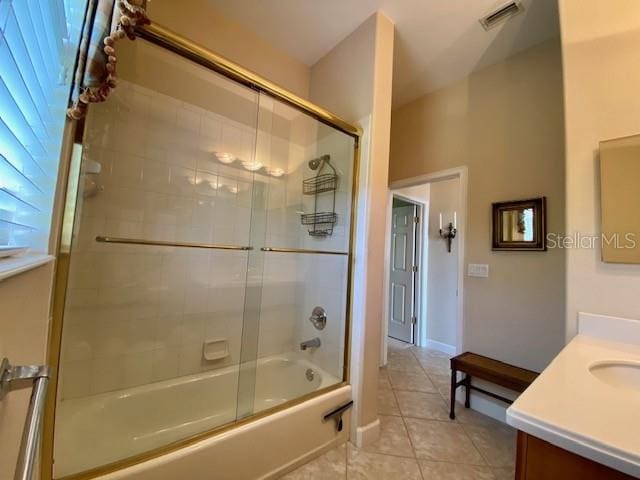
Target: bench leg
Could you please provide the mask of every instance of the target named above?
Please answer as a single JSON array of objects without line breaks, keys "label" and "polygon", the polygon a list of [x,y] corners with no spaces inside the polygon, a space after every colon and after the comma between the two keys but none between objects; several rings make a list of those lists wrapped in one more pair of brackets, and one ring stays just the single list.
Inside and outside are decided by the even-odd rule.
[{"label": "bench leg", "polygon": [[452,369],[451,376],[451,381],[450,404],[450,412],[449,416],[453,421],[455,418],[455,398],[457,383],[457,370]]},{"label": "bench leg", "polygon": [[466,408],[470,408],[470,404],[471,376],[467,374],[466,373],[464,381],[466,393],[465,391],[465,406]]}]

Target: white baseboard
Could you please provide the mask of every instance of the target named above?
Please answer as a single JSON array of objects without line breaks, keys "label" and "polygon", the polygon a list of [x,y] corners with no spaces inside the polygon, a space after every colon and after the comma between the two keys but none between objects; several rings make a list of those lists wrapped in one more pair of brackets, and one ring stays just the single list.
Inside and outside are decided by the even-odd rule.
[{"label": "white baseboard", "polygon": [[509,406],[503,402],[499,402],[481,394],[471,393],[471,408],[483,414],[493,418],[501,422],[506,423],[506,410]]},{"label": "white baseboard", "polygon": [[376,420],[366,425],[356,428],[356,436],[355,443],[358,448],[361,448],[365,446],[370,445],[376,441],[377,441],[380,435],[380,421],[378,417]]},{"label": "white baseboard", "polygon": [[[470,401],[471,409],[506,424],[506,411],[509,405],[492,398],[476,392],[472,391]],[[456,397],[458,402],[456,406],[456,411],[464,408],[465,393],[463,386],[457,390]]]},{"label": "white baseboard", "polygon": [[457,347],[433,340],[427,339],[425,347],[440,351],[449,355],[456,355],[456,348]]}]

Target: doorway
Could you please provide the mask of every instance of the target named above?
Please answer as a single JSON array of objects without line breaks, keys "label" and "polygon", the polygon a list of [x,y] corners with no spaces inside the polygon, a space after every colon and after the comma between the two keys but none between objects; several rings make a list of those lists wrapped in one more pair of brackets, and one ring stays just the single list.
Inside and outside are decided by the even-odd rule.
[{"label": "doorway", "polygon": [[[422,347],[430,348],[451,355],[463,351],[463,288],[464,236],[466,212],[466,168],[462,167],[391,183],[390,188],[387,221],[387,257],[385,261],[386,303],[384,311],[381,353],[381,365],[386,365],[388,341],[393,339]],[[453,235],[450,251],[447,234]],[[412,218],[413,222],[407,223],[406,218]]]},{"label": "doorway", "polygon": [[420,292],[417,286],[418,267],[420,258],[420,238],[418,226],[422,215],[423,205],[417,202],[402,197],[398,194],[393,196],[391,224],[391,247],[389,271],[389,291],[388,336],[407,343],[414,343]]}]

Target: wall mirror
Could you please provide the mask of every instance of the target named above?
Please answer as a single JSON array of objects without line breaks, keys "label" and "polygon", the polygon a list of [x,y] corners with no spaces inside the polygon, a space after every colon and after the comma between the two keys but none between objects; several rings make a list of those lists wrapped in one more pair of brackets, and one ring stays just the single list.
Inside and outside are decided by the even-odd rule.
[{"label": "wall mirror", "polygon": [[640,135],[631,136],[600,142],[601,205],[602,219],[602,236],[601,240],[602,250],[602,258],[603,262],[636,264],[640,263],[640,205],[640,196],[638,190],[640,183]]},{"label": "wall mirror", "polygon": [[546,197],[531,199],[496,203],[492,203],[493,211],[492,250],[529,250],[542,251],[546,250]]}]

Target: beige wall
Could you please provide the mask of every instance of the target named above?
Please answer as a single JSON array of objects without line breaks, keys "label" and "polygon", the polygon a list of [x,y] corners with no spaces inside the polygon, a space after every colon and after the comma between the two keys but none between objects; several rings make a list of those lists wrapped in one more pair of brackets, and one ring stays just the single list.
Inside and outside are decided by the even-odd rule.
[{"label": "beige wall", "polygon": [[374,14],[331,51],[312,66],[310,86],[310,99],[351,122],[357,122],[371,114],[373,98],[373,73],[375,61],[375,41],[377,18]]},{"label": "beige wall", "polygon": [[[640,80],[640,3],[635,0],[613,0],[605,2],[594,0],[560,0],[565,90],[567,199],[567,233],[579,232],[588,235],[600,232],[598,141],[636,134],[640,131],[640,98],[638,91]],[[582,311],[634,318],[640,318],[640,303],[637,298],[640,287],[640,265],[614,265],[600,262],[600,248],[593,250],[587,249],[567,251],[567,334],[570,339],[576,332],[577,312]]]},{"label": "beige wall", "polygon": [[[0,315],[0,359],[7,357],[15,365],[47,363],[45,357],[49,319],[50,288],[53,272],[53,262],[0,282],[0,303],[2,307]],[[0,404],[0,479],[12,479],[25,420],[30,392],[29,388],[10,392]]]},{"label": "beige wall", "polygon": [[311,76],[310,99],[350,121],[359,123],[365,131],[361,154],[361,160],[358,232],[361,242],[359,251],[364,253],[357,259],[356,275],[363,274],[355,280],[355,288],[351,367],[356,403],[354,428],[372,425],[377,421],[377,407],[376,403],[383,297],[384,264],[378,260],[384,258],[385,236],[385,217],[378,212],[386,212],[387,195],[393,52],[394,27],[391,21],[381,13],[376,13],[312,67]]},{"label": "beige wall", "polygon": [[460,178],[454,178],[435,182],[430,185],[430,201],[428,217],[428,232],[426,273],[427,277],[427,289],[426,316],[420,320],[426,321],[426,334],[428,340],[438,342],[455,348],[457,344],[458,327],[457,323],[458,299],[456,292],[458,285],[458,242],[453,239],[451,252],[447,252],[447,242],[439,236],[439,217],[441,213],[444,227],[453,222],[454,212],[460,213]]},{"label": "beige wall", "polygon": [[148,10],[150,19],[192,40],[242,66],[249,69],[304,98],[308,96],[309,88],[310,70],[308,66],[296,60],[285,52],[274,47],[250,30],[225,17],[205,0],[154,0],[149,3]]},{"label": "beige wall", "polygon": [[548,225],[551,232],[564,231],[564,176],[562,72],[559,42],[556,38],[529,49],[502,62],[472,74],[464,80],[423,97],[393,112],[390,175],[392,181],[464,165],[469,169],[468,204],[465,269],[467,263],[485,263],[490,265],[490,278],[464,278],[464,348],[525,367],[541,370],[561,348],[564,340],[564,252],[559,250],[541,253],[525,252],[491,252],[491,202],[546,195],[548,200]]}]

